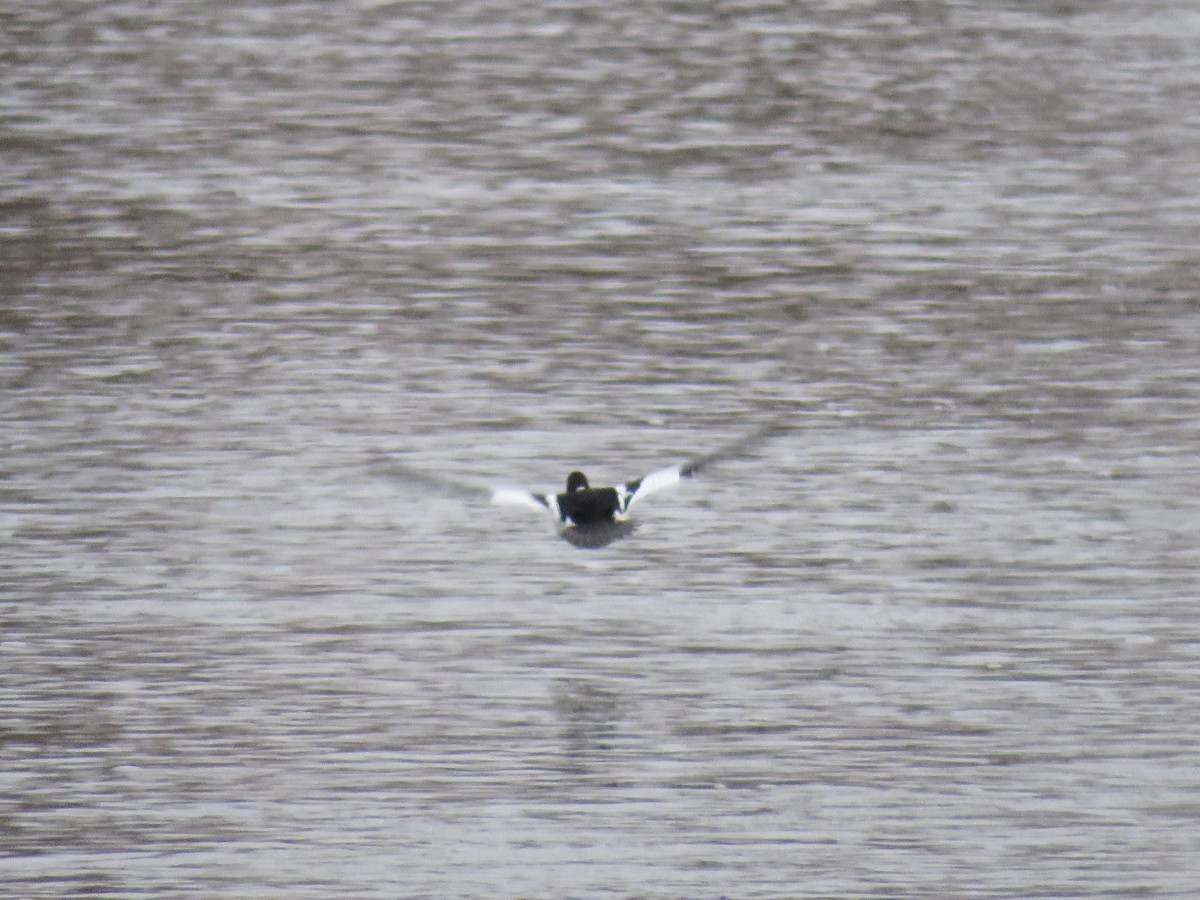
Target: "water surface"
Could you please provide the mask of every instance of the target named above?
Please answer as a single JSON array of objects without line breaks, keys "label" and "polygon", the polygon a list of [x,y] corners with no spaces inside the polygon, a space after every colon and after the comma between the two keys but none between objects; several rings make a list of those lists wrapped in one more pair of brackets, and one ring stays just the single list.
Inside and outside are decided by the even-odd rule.
[{"label": "water surface", "polygon": [[[0,279],[0,874],[15,896],[524,897],[1190,897],[1200,876],[1200,630],[1196,623],[1200,181],[1200,16],[1183,0],[1117,3],[371,3],[44,4],[1,14]],[[572,548],[547,523],[394,476],[401,468],[472,486],[556,487],[573,467],[611,483],[690,457],[777,420],[788,430],[639,509],[640,528],[602,551]]]}]

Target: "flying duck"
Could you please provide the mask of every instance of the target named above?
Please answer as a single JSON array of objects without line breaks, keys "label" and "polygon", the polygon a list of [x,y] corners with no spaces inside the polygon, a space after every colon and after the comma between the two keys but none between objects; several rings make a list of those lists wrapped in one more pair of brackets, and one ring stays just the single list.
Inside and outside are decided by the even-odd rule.
[{"label": "flying duck", "polygon": [[751,444],[779,427],[771,425],[711,453],[680,464],[655,470],[633,481],[609,487],[592,487],[582,471],[573,471],[567,476],[565,492],[543,494],[515,488],[500,488],[491,493],[491,503],[499,505],[521,507],[552,515],[560,529],[560,534],[572,544],[585,547],[601,547],[632,532],[635,526],[628,518],[630,509],[646,497],[677,484],[683,479],[692,477],[709,464],[743,452]]},{"label": "flying duck", "polygon": [[554,494],[540,494],[513,488],[502,488],[493,492],[491,499],[494,504],[520,506],[551,513],[564,527],[589,528],[624,521],[630,508],[637,502],[653,493],[676,484],[683,478],[690,476],[697,470],[692,463],[659,469],[630,483],[607,487],[591,487],[586,476],[581,471],[573,471],[568,475],[565,492]]}]

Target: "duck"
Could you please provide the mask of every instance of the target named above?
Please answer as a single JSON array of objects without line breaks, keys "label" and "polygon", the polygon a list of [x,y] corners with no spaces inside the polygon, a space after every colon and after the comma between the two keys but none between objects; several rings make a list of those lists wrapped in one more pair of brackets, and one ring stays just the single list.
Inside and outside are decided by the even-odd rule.
[{"label": "duck", "polygon": [[631,507],[649,495],[678,484],[681,479],[691,476],[697,470],[691,463],[658,469],[631,482],[603,487],[592,487],[584,473],[577,470],[568,474],[564,492],[543,494],[514,488],[501,488],[494,491],[491,498],[493,504],[524,507],[537,511],[550,513],[562,526],[586,529],[609,525],[626,520]]},{"label": "duck", "polygon": [[656,469],[635,480],[610,486],[593,487],[582,470],[573,470],[567,475],[564,492],[542,493],[511,487],[498,488],[491,493],[491,502],[496,505],[523,508],[552,516],[560,530],[560,535],[570,543],[583,547],[601,547],[631,533],[637,525],[628,517],[631,509],[647,497],[673,487],[699,473],[710,464],[742,453],[770,432],[779,430],[779,425],[775,423],[714,451],[679,464]]}]

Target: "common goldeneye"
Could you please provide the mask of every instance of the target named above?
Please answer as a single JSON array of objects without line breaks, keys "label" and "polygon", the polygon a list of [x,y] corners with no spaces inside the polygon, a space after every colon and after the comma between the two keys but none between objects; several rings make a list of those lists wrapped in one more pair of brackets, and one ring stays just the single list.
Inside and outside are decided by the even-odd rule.
[{"label": "common goldeneye", "polygon": [[632,482],[611,487],[591,487],[585,475],[578,471],[571,472],[567,479],[565,492],[555,494],[540,494],[513,488],[504,488],[494,491],[491,499],[494,504],[521,506],[535,510],[549,512],[566,527],[587,528],[623,521],[632,505],[651,494],[673,485],[694,473],[695,469],[688,464],[660,469]]},{"label": "common goldeneye", "polygon": [[684,478],[690,478],[711,463],[741,453],[757,440],[778,429],[778,424],[773,424],[708,454],[678,465],[658,469],[634,481],[609,487],[592,487],[582,472],[574,471],[569,474],[564,492],[542,494],[515,488],[500,488],[491,493],[491,502],[498,505],[517,506],[552,515],[561,528],[561,535],[576,546],[601,547],[632,532],[635,526],[628,518],[629,509],[646,497],[677,484]]}]

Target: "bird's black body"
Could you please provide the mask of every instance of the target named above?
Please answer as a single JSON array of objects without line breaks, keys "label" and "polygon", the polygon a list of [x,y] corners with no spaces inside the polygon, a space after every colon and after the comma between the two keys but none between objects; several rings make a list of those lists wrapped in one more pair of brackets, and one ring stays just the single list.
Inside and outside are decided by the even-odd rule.
[{"label": "bird's black body", "polygon": [[582,472],[572,472],[568,478],[566,491],[555,496],[558,514],[562,523],[584,528],[607,524],[626,511],[630,497],[636,493],[640,481],[622,487],[620,491],[615,487],[591,488]]},{"label": "bird's black body", "polygon": [[598,489],[584,489],[557,495],[557,499],[561,521],[580,527],[587,527],[612,521],[619,508],[617,492],[614,488],[600,488]]}]

